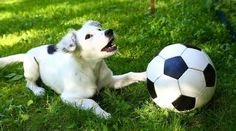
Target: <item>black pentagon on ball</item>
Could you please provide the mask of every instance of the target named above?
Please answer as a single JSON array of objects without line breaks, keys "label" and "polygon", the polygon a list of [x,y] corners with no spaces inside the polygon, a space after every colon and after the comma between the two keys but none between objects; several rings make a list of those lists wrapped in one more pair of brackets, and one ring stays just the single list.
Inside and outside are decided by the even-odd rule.
[{"label": "black pentagon on ball", "polygon": [[154,84],[151,80],[147,79],[147,85],[148,91],[150,95],[153,99],[157,97],[157,93],[156,95]]},{"label": "black pentagon on ball", "polygon": [[182,58],[183,57],[178,56],[177,57],[173,57],[166,60],[164,66],[164,74],[168,76],[172,77],[176,79],[179,79],[182,75],[188,68],[188,67]]},{"label": "black pentagon on ball", "polygon": [[215,70],[211,64],[208,64],[204,71],[203,71],[206,83],[206,86],[209,87],[213,87],[215,84],[216,77],[216,73]]},{"label": "black pentagon on ball", "polygon": [[191,97],[182,95],[173,102],[172,103],[173,106],[179,111],[184,111],[193,109],[195,106],[196,99],[193,97]]}]

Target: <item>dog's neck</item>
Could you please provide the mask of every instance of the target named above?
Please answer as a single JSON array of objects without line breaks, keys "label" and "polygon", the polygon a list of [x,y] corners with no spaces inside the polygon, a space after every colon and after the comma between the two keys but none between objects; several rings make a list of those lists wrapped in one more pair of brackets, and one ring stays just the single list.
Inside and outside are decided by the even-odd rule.
[{"label": "dog's neck", "polygon": [[81,54],[81,52],[77,50],[77,51],[72,54],[75,59],[80,63],[84,65],[93,69],[97,68],[95,67],[101,64],[100,63],[104,60],[102,59],[88,58],[84,58]]},{"label": "dog's neck", "polygon": [[98,66],[102,63],[103,59],[98,59],[100,60],[95,59],[97,60],[93,59],[85,59],[81,57],[75,56],[74,56],[76,60],[77,61],[82,65],[92,69],[93,70],[95,70],[97,67]]}]

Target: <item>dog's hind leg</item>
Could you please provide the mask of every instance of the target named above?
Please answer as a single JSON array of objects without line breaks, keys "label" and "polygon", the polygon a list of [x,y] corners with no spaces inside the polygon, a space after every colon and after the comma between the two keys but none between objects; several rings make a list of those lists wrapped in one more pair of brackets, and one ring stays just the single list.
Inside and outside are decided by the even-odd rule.
[{"label": "dog's hind leg", "polygon": [[24,75],[27,82],[26,86],[31,90],[32,90],[32,91],[35,95],[40,96],[44,94],[45,90],[44,88],[37,86],[36,81],[38,80],[39,76],[39,66],[37,60],[36,61],[35,57],[31,56],[26,56],[24,62]]}]

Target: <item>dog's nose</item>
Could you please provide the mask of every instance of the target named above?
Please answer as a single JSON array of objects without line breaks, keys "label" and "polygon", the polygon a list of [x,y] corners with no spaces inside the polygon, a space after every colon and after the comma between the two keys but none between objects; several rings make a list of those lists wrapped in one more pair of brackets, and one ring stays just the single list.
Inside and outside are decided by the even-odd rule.
[{"label": "dog's nose", "polygon": [[114,34],[112,29],[109,29],[105,31],[105,36],[110,37],[114,35],[112,34]]}]

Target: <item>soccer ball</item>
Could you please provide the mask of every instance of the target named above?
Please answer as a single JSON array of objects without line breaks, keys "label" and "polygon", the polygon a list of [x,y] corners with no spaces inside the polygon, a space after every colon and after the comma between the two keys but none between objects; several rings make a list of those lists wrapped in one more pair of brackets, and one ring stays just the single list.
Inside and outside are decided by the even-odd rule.
[{"label": "soccer ball", "polygon": [[148,64],[147,71],[147,85],[149,93],[155,103],[162,108],[170,109],[176,111],[186,111],[201,107],[210,101],[215,91],[216,79],[216,72],[213,64],[211,60],[205,52],[198,48],[188,45],[178,44],[174,44],[166,47]]}]

